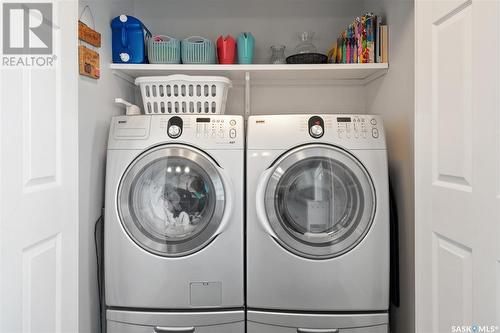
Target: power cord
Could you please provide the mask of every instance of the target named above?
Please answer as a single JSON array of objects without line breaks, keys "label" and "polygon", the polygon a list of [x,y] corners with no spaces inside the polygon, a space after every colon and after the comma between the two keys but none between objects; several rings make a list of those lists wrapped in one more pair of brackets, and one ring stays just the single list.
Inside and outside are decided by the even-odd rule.
[{"label": "power cord", "polygon": [[102,332],[102,303],[101,270],[101,264],[99,252],[100,249],[98,235],[98,231],[101,230],[101,238],[102,236],[102,229],[101,225],[103,224],[104,220],[102,214],[95,223],[94,232],[94,238],[97,269],[97,282],[98,288],[99,310],[99,332]]}]

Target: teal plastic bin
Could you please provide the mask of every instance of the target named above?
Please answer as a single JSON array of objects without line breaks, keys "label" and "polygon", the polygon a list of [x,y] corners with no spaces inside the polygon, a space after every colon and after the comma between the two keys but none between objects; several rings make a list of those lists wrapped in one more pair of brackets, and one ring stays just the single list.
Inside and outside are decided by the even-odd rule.
[{"label": "teal plastic bin", "polygon": [[150,63],[155,64],[180,64],[181,60],[181,50],[180,41],[174,38],[164,35],[157,35],[148,39],[148,58]]},{"label": "teal plastic bin", "polygon": [[183,40],[181,44],[181,51],[182,63],[187,64],[216,64],[216,59],[215,44],[211,40],[201,37],[197,36],[193,36]]}]

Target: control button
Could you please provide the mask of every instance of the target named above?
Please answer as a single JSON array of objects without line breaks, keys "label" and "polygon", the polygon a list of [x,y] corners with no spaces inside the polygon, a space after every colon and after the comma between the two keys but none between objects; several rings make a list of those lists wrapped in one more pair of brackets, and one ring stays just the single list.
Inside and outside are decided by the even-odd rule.
[{"label": "control button", "polygon": [[323,134],[323,128],[319,125],[313,125],[310,129],[310,133],[314,138],[318,138],[322,136]]},{"label": "control button", "polygon": [[231,126],[235,126],[236,124],[236,122],[233,118],[231,121],[230,119],[230,124]]},{"label": "control button", "polygon": [[220,138],[224,138],[224,132],[222,131],[220,131],[218,135]]},{"label": "control button", "polygon": [[230,138],[234,139],[236,136],[236,130],[234,129],[230,129],[229,134]]},{"label": "control button", "polygon": [[170,137],[175,138],[179,137],[179,136],[181,133],[181,128],[179,126],[175,125],[171,125],[168,129],[168,133]]},{"label": "control button", "polygon": [[372,134],[373,138],[378,138],[379,136],[379,132],[377,128],[373,128],[372,130]]},{"label": "control button", "polygon": [[377,120],[374,118],[372,118],[370,122],[372,125],[377,125]]}]

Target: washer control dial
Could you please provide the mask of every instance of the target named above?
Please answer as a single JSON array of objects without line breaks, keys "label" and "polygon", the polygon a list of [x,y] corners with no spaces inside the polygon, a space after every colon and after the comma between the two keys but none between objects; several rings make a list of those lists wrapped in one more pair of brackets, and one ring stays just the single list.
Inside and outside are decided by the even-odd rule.
[{"label": "washer control dial", "polygon": [[175,139],[180,137],[182,133],[183,127],[183,121],[180,117],[176,116],[170,118],[168,122],[167,133],[170,138]]},{"label": "washer control dial", "polygon": [[169,136],[173,138],[177,138],[180,135],[181,131],[180,127],[176,125],[173,125],[169,127],[168,132]]}]

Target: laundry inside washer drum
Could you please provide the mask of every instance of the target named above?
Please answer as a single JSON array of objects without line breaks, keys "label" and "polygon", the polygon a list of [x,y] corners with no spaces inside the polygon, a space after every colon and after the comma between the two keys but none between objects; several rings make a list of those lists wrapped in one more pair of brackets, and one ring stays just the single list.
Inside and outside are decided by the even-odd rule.
[{"label": "laundry inside washer drum", "polygon": [[158,242],[180,242],[197,236],[210,222],[215,208],[214,187],[207,173],[195,163],[182,157],[166,157],[155,161],[144,167],[133,181],[129,198],[129,204],[131,208],[131,214],[135,224],[152,239]]}]

